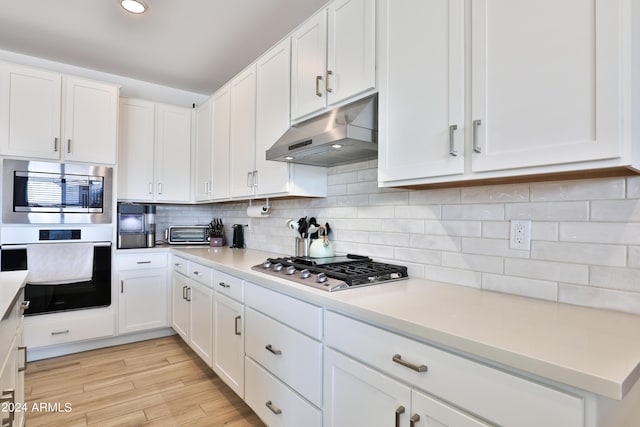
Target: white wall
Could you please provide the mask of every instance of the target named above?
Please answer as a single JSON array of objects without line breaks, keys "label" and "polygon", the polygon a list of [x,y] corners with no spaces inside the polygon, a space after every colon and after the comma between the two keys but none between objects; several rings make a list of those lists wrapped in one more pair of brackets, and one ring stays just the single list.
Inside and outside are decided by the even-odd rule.
[{"label": "white wall", "polygon": [[[284,227],[285,219],[312,216],[331,225],[336,252],[369,255],[376,259],[409,266],[409,276],[581,305],[625,311],[640,314],[640,177],[585,180],[427,190],[381,189],[377,187],[376,161],[331,168],[329,172],[329,198],[271,201],[271,216],[263,219],[247,218],[245,213],[248,202],[190,207],[169,206],[158,208],[158,220],[161,225],[188,221],[206,223],[214,216],[223,217],[229,238],[232,223],[251,224],[245,232],[247,247],[292,255],[295,241]],[[509,249],[509,223],[511,219],[532,219],[531,252]]]}]

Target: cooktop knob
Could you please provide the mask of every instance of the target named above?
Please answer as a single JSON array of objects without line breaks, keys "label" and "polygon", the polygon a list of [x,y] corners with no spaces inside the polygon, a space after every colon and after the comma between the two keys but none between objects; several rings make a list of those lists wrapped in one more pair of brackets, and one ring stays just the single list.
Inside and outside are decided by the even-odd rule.
[{"label": "cooktop knob", "polygon": [[306,279],[310,277],[311,276],[311,272],[307,269],[303,269],[300,273],[300,277],[303,279]]},{"label": "cooktop knob", "polygon": [[328,278],[325,273],[318,273],[316,277],[316,281],[319,283],[323,283],[327,281],[328,279]]},{"label": "cooktop knob", "polygon": [[273,267],[274,271],[279,272],[283,269],[283,265],[280,263],[276,263]]},{"label": "cooktop knob", "polygon": [[295,274],[297,270],[296,269],[293,265],[286,267],[285,273],[288,275],[292,275]]},{"label": "cooktop knob", "polygon": [[272,267],[272,263],[268,260],[266,261],[264,261],[263,266],[266,269],[270,269]]}]

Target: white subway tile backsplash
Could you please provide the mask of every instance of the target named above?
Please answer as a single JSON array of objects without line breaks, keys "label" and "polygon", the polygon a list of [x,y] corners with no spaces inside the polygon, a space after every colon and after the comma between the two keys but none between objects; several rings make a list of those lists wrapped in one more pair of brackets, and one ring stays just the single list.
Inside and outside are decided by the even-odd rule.
[{"label": "white subway tile backsplash", "polygon": [[504,275],[545,280],[549,281],[564,282],[578,284],[587,285],[589,281],[589,269],[587,265],[560,262],[542,261],[538,260],[506,258],[504,266]]},{"label": "white subway tile backsplash", "polygon": [[524,219],[546,221],[568,221],[587,220],[589,217],[589,203],[585,201],[577,202],[550,202],[528,203],[515,203],[506,205],[505,219]]},{"label": "white subway tile backsplash", "polygon": [[622,245],[612,245],[588,243],[548,242],[542,242],[532,241],[531,250],[531,258],[534,259],[584,264],[591,265],[617,266],[621,267],[626,265],[626,247]]},{"label": "white subway tile backsplash", "polygon": [[625,178],[608,178],[599,180],[587,180],[565,181],[534,183],[530,185],[531,189],[531,200],[536,202],[555,201],[613,199],[620,199],[625,197]]},{"label": "white subway tile backsplash", "polygon": [[484,273],[482,280],[482,288],[486,290],[501,292],[547,300],[556,301],[558,292],[558,286],[556,282],[503,275],[499,275]]},{"label": "white subway tile backsplash", "polygon": [[[246,218],[246,202],[190,206],[180,205],[158,205],[158,236],[167,225],[207,223],[214,217],[223,217],[229,241],[233,223],[251,224],[245,233],[247,247],[290,255],[294,249],[294,237],[283,228],[286,218],[316,217],[320,223],[329,222],[333,230],[330,236],[337,254],[356,253],[407,266],[410,276],[563,302],[640,313],[640,241],[640,177],[596,179],[518,184],[413,190],[377,187],[376,160],[328,168],[328,194],[327,198],[270,200],[271,210],[269,219]],[[511,219],[532,219],[532,242],[530,251],[509,249],[509,224]]]}]

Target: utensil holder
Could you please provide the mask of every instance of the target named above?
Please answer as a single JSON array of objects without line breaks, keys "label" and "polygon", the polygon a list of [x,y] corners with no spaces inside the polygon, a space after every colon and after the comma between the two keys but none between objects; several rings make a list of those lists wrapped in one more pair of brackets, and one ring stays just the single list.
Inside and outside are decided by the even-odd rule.
[{"label": "utensil holder", "polygon": [[309,252],[310,240],[311,239],[307,238],[296,237],[295,240],[295,250],[294,252],[296,257],[309,257]]}]

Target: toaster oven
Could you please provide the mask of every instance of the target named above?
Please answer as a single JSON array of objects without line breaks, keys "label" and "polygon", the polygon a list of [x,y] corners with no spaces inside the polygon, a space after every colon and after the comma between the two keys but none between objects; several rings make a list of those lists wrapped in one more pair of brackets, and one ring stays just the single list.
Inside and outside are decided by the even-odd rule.
[{"label": "toaster oven", "polygon": [[207,225],[197,225],[193,226],[169,226],[165,231],[165,239],[167,243],[172,244],[194,245],[201,244],[209,244],[209,235],[210,227]]}]

